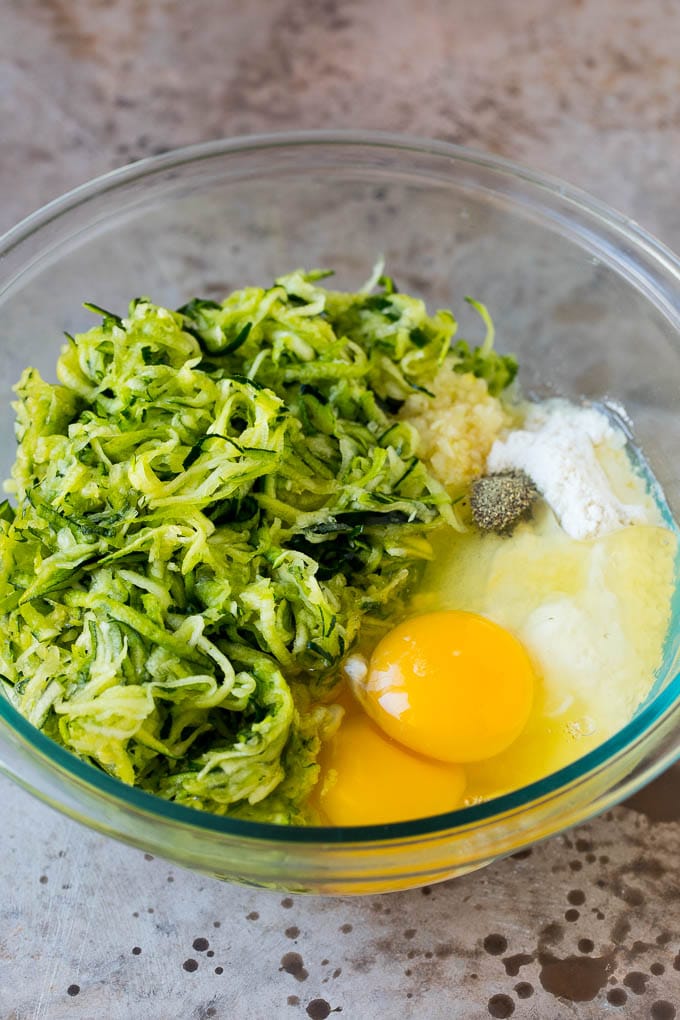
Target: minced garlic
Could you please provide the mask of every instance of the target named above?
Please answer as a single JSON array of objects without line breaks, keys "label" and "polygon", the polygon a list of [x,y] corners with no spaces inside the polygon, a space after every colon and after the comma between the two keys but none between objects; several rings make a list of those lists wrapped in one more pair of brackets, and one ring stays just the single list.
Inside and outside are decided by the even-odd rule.
[{"label": "minced garlic", "polygon": [[441,369],[429,387],[434,397],[417,393],[408,397],[400,413],[419,433],[418,455],[427,462],[434,475],[453,493],[484,472],[487,457],[495,440],[512,422],[512,416],[501,401],[488,393],[486,382],[469,373],[457,374],[447,365]]}]

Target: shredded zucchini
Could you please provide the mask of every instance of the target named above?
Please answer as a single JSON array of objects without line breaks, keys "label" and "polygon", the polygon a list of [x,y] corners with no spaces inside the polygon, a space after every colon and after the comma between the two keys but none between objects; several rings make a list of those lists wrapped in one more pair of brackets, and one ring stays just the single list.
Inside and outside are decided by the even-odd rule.
[{"label": "shredded zucchini", "polygon": [[58,384],[47,383],[29,367],[16,387],[17,454],[9,489],[15,499],[0,508],[0,667],[10,699],[27,718],[60,744],[123,781],[175,801],[212,812],[285,823],[309,821],[306,802],[317,778],[320,741],[337,723],[338,711],[326,703],[341,661],[362,629],[382,629],[400,613],[420,567],[432,554],[427,531],[445,522],[456,525],[450,498],[417,457],[417,433],[396,415],[408,394],[424,390],[439,370],[474,371],[497,393],[511,381],[517,365],[491,349],[491,338],[475,350],[451,343],[457,324],[449,311],[429,316],[422,301],[397,292],[391,279],[380,275],[377,292],[338,293],[319,285],[326,273],[295,271],[268,288],[239,289],[220,304],[196,298],[174,313],[143,298],[133,300],[124,319],[91,304],[103,323],[67,341],[57,365]]}]

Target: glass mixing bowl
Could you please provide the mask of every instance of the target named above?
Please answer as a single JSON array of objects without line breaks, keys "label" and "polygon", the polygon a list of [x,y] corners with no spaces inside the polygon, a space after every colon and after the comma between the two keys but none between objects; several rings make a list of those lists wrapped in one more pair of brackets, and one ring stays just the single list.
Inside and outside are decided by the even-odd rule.
[{"label": "glass mixing bowl", "polygon": [[[132,296],[143,294],[174,308],[193,296],[218,297],[246,283],[265,283],[295,267],[334,267],[338,287],[357,288],[381,253],[402,289],[422,296],[432,308],[451,307],[461,314],[462,335],[473,336],[480,327],[461,299],[468,293],[485,302],[495,316],[501,349],[518,353],[524,392],[620,401],[631,416],[637,436],[676,516],[680,506],[680,262],[635,224],[576,190],[502,160],[445,144],[374,134],[319,133],[247,138],[201,145],[140,162],[83,186],[28,218],[0,241],[0,320],[2,331],[0,469],[6,477],[14,454],[11,386],[28,363],[52,379],[63,331],[76,332],[93,324],[81,301],[123,310]],[[663,672],[652,696],[623,730],[571,765],[531,785],[485,803],[406,823],[352,828],[287,828],[213,817],[131,789],[51,743],[0,697],[0,756],[2,769],[39,798],[92,828],[179,863],[230,880],[316,893],[370,893],[431,883],[475,869],[608,808],[656,776],[680,755],[680,677],[675,674],[679,626],[672,624]]]}]

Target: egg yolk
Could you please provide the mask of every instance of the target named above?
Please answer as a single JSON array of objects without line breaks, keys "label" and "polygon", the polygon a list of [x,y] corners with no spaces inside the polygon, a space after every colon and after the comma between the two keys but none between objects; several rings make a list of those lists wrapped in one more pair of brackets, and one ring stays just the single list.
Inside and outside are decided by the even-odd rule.
[{"label": "egg yolk", "polygon": [[324,750],[321,764],[325,777],[319,796],[319,807],[331,825],[342,826],[377,824],[402,821],[450,811],[460,806],[465,786],[465,775],[461,766],[421,757],[400,746],[383,734],[364,713],[347,716]]},{"label": "egg yolk", "polygon": [[505,629],[477,614],[461,611],[441,611],[418,616],[403,622],[382,638],[375,649],[363,677],[348,669],[355,692],[367,712],[386,734],[412,750],[445,762],[474,762],[497,755],[513,743],[527,723],[532,705],[535,677],[529,657],[521,643]]}]

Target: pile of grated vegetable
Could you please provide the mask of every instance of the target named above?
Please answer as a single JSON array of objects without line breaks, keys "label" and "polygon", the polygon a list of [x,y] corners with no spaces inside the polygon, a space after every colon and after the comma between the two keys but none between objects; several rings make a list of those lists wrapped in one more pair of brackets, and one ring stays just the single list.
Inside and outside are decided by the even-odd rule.
[{"label": "pile of grated vegetable", "polygon": [[25,717],[62,745],[125,782],[175,801],[219,814],[282,823],[309,822],[307,802],[317,779],[320,742],[337,727],[339,711],[327,697],[339,678],[339,664],[362,632],[376,640],[401,614],[431,550],[427,534],[444,521],[456,526],[455,504],[509,418],[497,397],[515,378],[516,361],[493,352],[493,330],[483,307],[474,303],[489,327],[486,341],[477,349],[453,340],[457,325],[450,311],[429,316],[422,301],[397,292],[391,279],[382,275],[357,293],[338,293],[320,286],[325,273],[297,271],[279,278],[271,288],[246,287],[220,303],[197,299],[172,312],[144,298],[133,300],[125,319],[91,305],[103,324],[69,339],[57,364],[58,386],[28,368],[17,386],[17,455],[9,488],[14,498],[0,512],[0,668],[8,696]]}]

